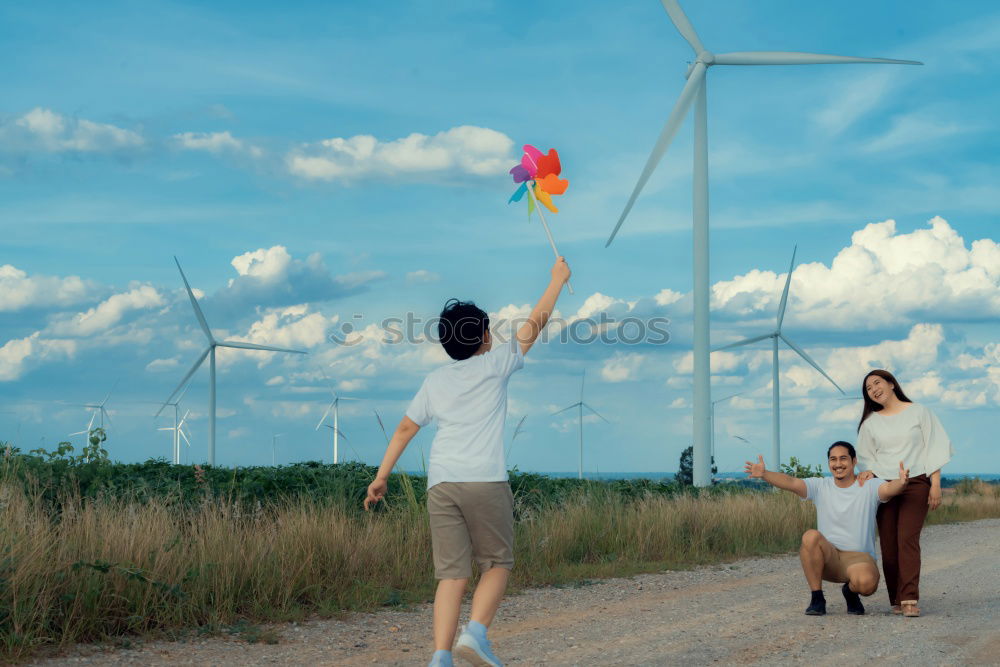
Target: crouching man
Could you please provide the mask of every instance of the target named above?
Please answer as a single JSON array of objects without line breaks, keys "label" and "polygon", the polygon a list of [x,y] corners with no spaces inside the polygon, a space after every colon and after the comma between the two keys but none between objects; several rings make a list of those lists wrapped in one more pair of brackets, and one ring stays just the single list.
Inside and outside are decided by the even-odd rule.
[{"label": "crouching man", "polygon": [[811,592],[811,601],[805,612],[809,615],[824,615],[827,609],[822,587],[822,580],[844,584],[842,590],[849,614],[865,614],[859,595],[868,596],[875,592],[879,579],[875,556],[875,520],[879,504],[901,493],[908,483],[908,469],[900,462],[899,479],[873,484],[859,485],[855,470],[857,461],[855,449],[850,443],[838,441],[828,448],[828,464],[832,476],[800,479],[781,473],[767,470],[762,455],[757,463],[747,462],[745,470],[750,477],[762,479],[775,487],[793,492],[805,500],[812,500],[817,510],[817,529],[805,531],[800,550],[801,564]]}]

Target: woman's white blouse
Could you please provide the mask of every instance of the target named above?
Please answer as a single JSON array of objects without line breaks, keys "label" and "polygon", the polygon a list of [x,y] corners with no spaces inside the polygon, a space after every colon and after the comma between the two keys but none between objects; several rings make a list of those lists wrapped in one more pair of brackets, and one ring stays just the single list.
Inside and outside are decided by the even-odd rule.
[{"label": "woman's white blouse", "polygon": [[887,416],[874,412],[861,424],[857,446],[858,464],[859,470],[870,470],[881,479],[893,480],[898,478],[900,460],[908,469],[911,477],[923,474],[929,475],[943,467],[950,459],[953,453],[953,447],[938,418],[927,407],[912,402],[906,409],[894,415]]}]

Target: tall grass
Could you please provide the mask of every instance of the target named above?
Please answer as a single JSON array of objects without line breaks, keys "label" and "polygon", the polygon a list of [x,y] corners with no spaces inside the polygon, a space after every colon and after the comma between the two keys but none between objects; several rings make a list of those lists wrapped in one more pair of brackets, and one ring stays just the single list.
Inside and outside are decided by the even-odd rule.
[{"label": "tall grass", "polygon": [[[159,499],[85,498],[71,491],[63,495],[55,512],[47,499],[16,483],[0,482],[0,658],[11,661],[29,656],[37,648],[137,634],[165,633],[244,620],[284,620],[428,599],[433,587],[430,540],[424,507],[412,495],[380,513],[360,514],[335,503],[303,499],[264,506],[214,498],[195,506]],[[516,587],[561,583],[586,578],[650,571],[788,551],[815,520],[813,507],[787,494],[749,491],[631,498],[621,496],[606,485],[594,484],[546,504],[522,497],[518,499]],[[951,520],[1000,516],[1000,495],[952,494],[934,519]]]}]

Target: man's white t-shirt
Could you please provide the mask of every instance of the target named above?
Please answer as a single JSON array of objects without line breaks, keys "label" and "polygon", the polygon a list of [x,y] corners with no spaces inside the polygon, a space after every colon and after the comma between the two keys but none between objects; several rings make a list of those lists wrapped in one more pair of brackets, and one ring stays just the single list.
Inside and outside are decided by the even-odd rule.
[{"label": "man's white t-shirt", "polygon": [[861,486],[857,482],[846,488],[838,487],[832,477],[815,478],[804,478],[807,489],[807,495],[805,499],[813,501],[817,510],[817,530],[840,551],[866,552],[876,559],[875,546],[875,527],[876,513],[881,500],[878,494],[878,488],[886,481],[874,479]]},{"label": "man's white t-shirt", "polygon": [[508,479],[504,456],[503,436],[507,410],[507,385],[510,374],[523,367],[524,359],[516,336],[510,342],[495,346],[488,352],[435,369],[428,375],[406,411],[406,416],[422,427],[435,418],[439,426],[432,444],[428,472],[428,489],[441,482],[477,482],[504,481]]}]

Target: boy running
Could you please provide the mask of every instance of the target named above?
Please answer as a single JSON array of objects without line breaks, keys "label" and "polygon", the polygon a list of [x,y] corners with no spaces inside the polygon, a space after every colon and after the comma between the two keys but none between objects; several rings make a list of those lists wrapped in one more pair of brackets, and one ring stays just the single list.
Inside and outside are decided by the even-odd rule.
[{"label": "boy running", "polygon": [[493,347],[487,313],[473,304],[453,299],[446,303],[439,322],[439,339],[453,362],[428,374],[391,439],[375,479],[369,486],[364,504],[366,510],[384,497],[390,472],[417,431],[435,418],[438,423],[430,454],[427,501],[437,588],[434,605],[434,654],[430,666],[452,666],[452,649],[464,594],[474,558],[481,574],[472,602],[471,619],[458,638],[456,653],[474,665],[498,666],[502,664],[492,652],[486,634],[502,598],[513,563],[513,502],[504,459],[503,432],[506,418],[508,378],[523,365],[523,358],[540,335],[571,272],[563,257],[559,257],[551,269],[551,280],[528,319],[510,342]]}]

